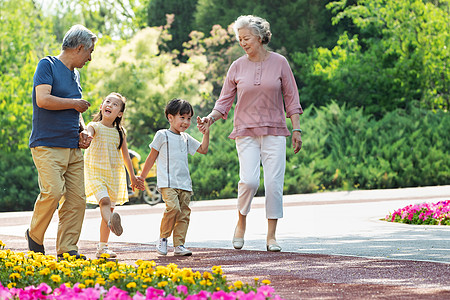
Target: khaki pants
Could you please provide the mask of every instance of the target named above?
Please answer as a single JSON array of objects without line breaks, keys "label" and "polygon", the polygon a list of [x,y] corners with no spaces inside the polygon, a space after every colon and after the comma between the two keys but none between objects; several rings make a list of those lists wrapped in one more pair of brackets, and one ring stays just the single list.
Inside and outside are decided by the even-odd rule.
[{"label": "khaki pants", "polygon": [[184,245],[188,227],[189,225],[191,209],[190,209],[189,205],[192,192],[179,189],[167,188],[161,188],[162,197],[166,205],[166,209],[161,222],[160,231],[160,238],[168,238],[173,231],[173,246],[176,247],[180,245]]},{"label": "khaki pants", "polygon": [[29,231],[30,237],[39,244],[43,244],[45,233],[56,209],[60,206],[58,210],[59,220],[56,245],[57,254],[68,252],[73,250],[78,251],[77,243],[79,239],[85,212],[86,202],[84,183],[84,166],[83,157],[81,149],[42,147],[31,148],[31,150],[34,162],[38,171],[38,179],[40,192],[35,203],[34,210]]}]

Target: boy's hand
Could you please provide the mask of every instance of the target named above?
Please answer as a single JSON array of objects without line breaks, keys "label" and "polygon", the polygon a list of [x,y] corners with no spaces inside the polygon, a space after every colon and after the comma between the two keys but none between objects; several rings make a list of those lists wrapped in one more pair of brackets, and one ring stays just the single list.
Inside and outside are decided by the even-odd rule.
[{"label": "boy's hand", "polygon": [[137,176],[136,179],[136,188],[143,191],[144,189],[145,191],[145,187],[144,183],[145,179],[144,180],[141,176]]}]

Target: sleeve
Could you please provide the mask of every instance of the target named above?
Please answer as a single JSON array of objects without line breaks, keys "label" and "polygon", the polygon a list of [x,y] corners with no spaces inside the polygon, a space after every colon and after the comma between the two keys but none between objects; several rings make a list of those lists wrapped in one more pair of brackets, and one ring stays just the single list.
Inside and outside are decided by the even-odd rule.
[{"label": "sleeve", "polygon": [[157,131],[154,138],[152,142],[149,146],[149,147],[154,149],[156,149],[159,153],[162,146],[164,142],[165,144],[165,136],[163,132],[161,131]]},{"label": "sleeve", "polygon": [[190,155],[194,155],[197,151],[201,144],[201,143],[194,138],[188,134],[186,132],[186,135],[188,143],[188,152]]},{"label": "sleeve", "polygon": [[53,85],[53,74],[51,66],[51,63],[45,58],[40,60],[37,66],[34,77],[34,82],[35,86],[36,86],[44,84]]},{"label": "sleeve", "polygon": [[282,91],[285,104],[285,108],[287,117],[289,117],[294,114],[302,114],[303,112],[299,99],[299,93],[295,79],[292,71],[286,59],[283,56],[282,67],[282,72],[281,76],[282,84]]},{"label": "sleeve", "polygon": [[235,79],[236,71],[236,62],[237,61],[233,62],[228,71],[219,97],[215,104],[214,109],[218,111],[222,114],[224,119],[227,119],[230,110],[234,101],[236,95],[237,87]]},{"label": "sleeve", "polygon": [[98,122],[88,122],[90,123],[86,125],[86,128],[90,127],[89,126],[93,128],[94,128],[95,134],[94,132],[94,137],[96,136],[98,132],[98,128],[99,126]]}]

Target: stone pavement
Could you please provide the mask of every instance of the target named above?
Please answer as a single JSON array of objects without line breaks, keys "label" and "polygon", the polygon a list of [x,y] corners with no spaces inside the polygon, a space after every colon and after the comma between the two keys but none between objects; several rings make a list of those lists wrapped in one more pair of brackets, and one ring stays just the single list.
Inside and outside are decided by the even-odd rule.
[{"label": "stone pavement", "polygon": [[[267,228],[263,198],[256,198],[249,216],[244,249],[239,251],[232,249],[231,240],[237,218],[236,199],[191,202],[192,214],[186,244],[195,254],[188,258],[173,257],[171,253],[165,257],[158,256],[153,248],[159,233],[159,224],[164,208],[163,203],[152,207],[144,204],[123,206],[116,209],[121,215],[125,233],[119,237],[111,235],[110,246],[119,253],[119,260],[132,264],[137,259],[149,259],[161,264],[176,263],[181,267],[191,267],[196,270],[209,270],[212,265],[222,265],[230,280],[245,279],[250,282],[256,277],[270,279],[278,294],[287,299],[383,298],[394,297],[405,299],[450,299],[450,228],[441,226],[419,226],[390,223],[380,220],[388,213],[409,204],[450,200],[450,186],[343,192],[327,192],[323,193],[285,196],[285,217],[279,221],[277,236],[279,244],[284,248],[282,253],[268,253],[265,249],[265,236]],[[0,239],[10,248],[16,251],[26,251],[26,245],[23,235],[29,224],[31,212],[0,213]],[[79,245],[81,252],[93,259],[99,228],[100,217],[98,208],[87,210]],[[58,219],[56,214],[47,232],[45,244],[48,254],[55,254],[54,246]]]}]

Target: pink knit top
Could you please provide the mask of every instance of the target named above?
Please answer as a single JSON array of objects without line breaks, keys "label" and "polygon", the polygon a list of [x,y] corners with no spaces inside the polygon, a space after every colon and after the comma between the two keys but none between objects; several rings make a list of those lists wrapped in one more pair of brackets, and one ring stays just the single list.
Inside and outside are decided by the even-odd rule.
[{"label": "pink knit top", "polygon": [[226,119],[237,94],[237,103],[235,107],[234,118],[234,128],[229,137],[233,139],[240,136],[261,136],[265,135],[284,136],[289,136],[290,133],[286,125],[286,118],[294,114],[302,114],[303,111],[299,101],[299,95],[296,83],[293,74],[285,57],[272,51],[264,62],[252,62],[244,55],[232,63],[229,69],[219,98],[216,102],[214,109],[223,114],[223,118]]}]

